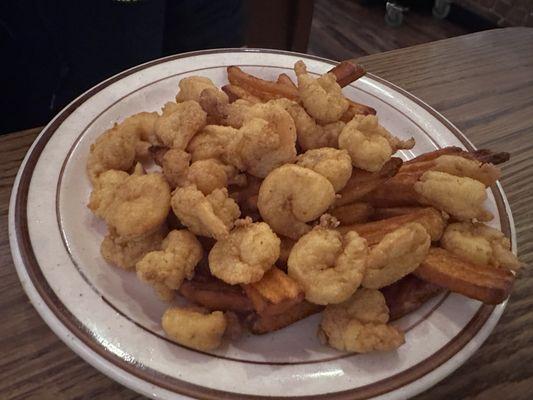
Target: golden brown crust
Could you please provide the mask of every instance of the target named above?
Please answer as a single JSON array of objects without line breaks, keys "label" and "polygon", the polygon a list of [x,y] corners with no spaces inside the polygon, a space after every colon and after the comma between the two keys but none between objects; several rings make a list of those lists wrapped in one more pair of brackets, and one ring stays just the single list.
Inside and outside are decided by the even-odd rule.
[{"label": "golden brown crust", "polygon": [[281,329],[318,312],[322,311],[324,307],[310,303],[306,301],[302,301],[289,309],[282,314],[270,316],[261,316],[255,313],[250,315],[247,320],[248,325],[252,333],[257,334],[263,334],[275,331]]}]

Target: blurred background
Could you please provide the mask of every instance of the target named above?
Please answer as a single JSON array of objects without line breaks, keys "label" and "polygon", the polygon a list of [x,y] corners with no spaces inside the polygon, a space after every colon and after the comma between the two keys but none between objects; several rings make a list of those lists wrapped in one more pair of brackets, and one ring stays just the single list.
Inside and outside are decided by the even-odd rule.
[{"label": "blurred background", "polygon": [[0,134],[44,125],[64,106],[93,85],[129,67],[167,55],[202,49],[245,46],[282,49],[308,53],[336,60],[349,59],[492,28],[508,26],[533,26],[533,0],[231,0],[85,0],[79,1],[57,0],[0,0],[1,102]]}]

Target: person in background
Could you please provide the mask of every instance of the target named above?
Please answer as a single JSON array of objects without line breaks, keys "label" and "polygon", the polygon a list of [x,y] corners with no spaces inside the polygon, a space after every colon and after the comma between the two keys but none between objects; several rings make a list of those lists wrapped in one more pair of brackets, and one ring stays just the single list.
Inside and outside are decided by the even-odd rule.
[{"label": "person in background", "polygon": [[125,69],[162,56],[201,49],[225,47],[241,47],[244,43],[244,20],[242,0],[88,0],[80,1],[58,0],[7,0],[0,2],[0,46],[2,53],[0,70],[2,95],[1,104],[0,134],[45,124],[64,106],[95,84]]}]

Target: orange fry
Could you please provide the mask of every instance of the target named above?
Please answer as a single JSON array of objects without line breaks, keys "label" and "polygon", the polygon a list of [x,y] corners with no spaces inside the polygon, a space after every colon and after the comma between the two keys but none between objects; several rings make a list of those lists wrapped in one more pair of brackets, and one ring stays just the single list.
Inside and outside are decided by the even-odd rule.
[{"label": "orange fry", "polygon": [[280,84],[281,84],[297,89],[297,87],[296,85],[288,75],[284,73],[283,73],[279,75],[276,82]]},{"label": "orange fry", "polygon": [[415,207],[397,207],[379,208],[375,208],[372,215],[371,214],[371,219],[376,221],[379,220],[394,217],[412,213],[421,210],[426,207],[419,207],[413,206]]},{"label": "orange fry", "polygon": [[361,202],[357,202],[335,208],[329,212],[333,216],[343,225],[347,225],[351,224],[367,222],[371,215],[373,215],[374,211],[373,207],[367,203]]},{"label": "orange fry", "polygon": [[228,95],[230,102],[233,102],[239,99],[245,100],[255,104],[261,102],[261,99],[253,95],[249,91],[239,86],[230,84],[228,85],[222,86],[222,90]]},{"label": "orange fry", "polygon": [[227,68],[228,79],[231,84],[234,85],[240,86],[254,96],[264,101],[280,98],[287,98],[293,100],[298,100],[299,97],[297,89],[284,84],[264,80],[244,72],[239,67],[231,66]]},{"label": "orange fry", "polygon": [[335,74],[336,79],[338,84],[342,87],[344,87],[365,75],[366,71],[363,67],[357,64],[350,61],[342,61],[337,65],[327,72]]},{"label": "orange fry", "polygon": [[252,333],[257,334],[263,334],[278,330],[288,326],[311,315],[321,311],[324,307],[310,303],[306,301],[302,301],[284,312],[283,314],[268,316],[265,315],[261,316],[254,313],[248,317],[247,322]]},{"label": "orange fry", "polygon": [[385,208],[392,207],[419,206],[421,203],[419,194],[415,191],[414,186],[422,174],[418,172],[414,172],[412,173],[399,173],[381,184],[376,186],[374,190],[362,198],[371,204],[375,207]]},{"label": "orange fry", "polygon": [[387,234],[410,222],[416,222],[422,224],[427,230],[433,242],[439,240],[446,225],[446,220],[441,212],[433,208],[429,207],[412,213],[389,218],[377,221],[370,222],[362,224],[356,224],[345,226],[340,226],[336,229],[343,233],[350,231],[355,231],[361,236],[366,239],[369,245],[374,245],[380,242],[383,237]]},{"label": "orange fry", "polygon": [[494,267],[486,265],[474,264],[460,258],[448,251],[441,248],[431,248],[426,258],[414,272],[416,276],[424,280],[464,295],[471,298],[479,300],[487,304],[498,304],[504,301],[510,294],[514,281],[515,277],[513,273],[507,269]]}]

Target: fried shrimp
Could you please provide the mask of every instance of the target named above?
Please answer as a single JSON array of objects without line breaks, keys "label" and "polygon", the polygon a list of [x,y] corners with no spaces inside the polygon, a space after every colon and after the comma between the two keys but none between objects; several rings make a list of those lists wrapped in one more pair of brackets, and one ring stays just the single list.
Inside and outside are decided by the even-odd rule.
[{"label": "fried shrimp", "polygon": [[347,123],[338,138],[339,148],[348,150],[354,166],[368,171],[373,172],[380,170],[383,166],[391,157],[393,153],[400,149],[408,149],[414,147],[414,139],[403,141],[391,135],[386,129],[379,125],[377,117],[373,115],[356,115],[351,121]]},{"label": "fried shrimp", "polygon": [[219,161],[215,159],[207,159],[205,160],[198,160],[191,164],[188,170],[187,178],[189,183],[195,185],[204,195],[208,195],[216,189],[221,189],[227,187],[228,183],[228,177],[225,166]]},{"label": "fried shrimp", "polygon": [[159,117],[155,123],[155,133],[160,142],[167,147],[176,148],[185,150],[189,142],[196,133],[205,126],[207,115],[196,101],[189,100],[173,106],[173,111],[166,115],[164,114]]},{"label": "fried shrimp", "polygon": [[270,171],[286,163],[294,162],[296,158],[296,128],[290,115],[282,108],[273,104],[257,104],[249,109],[245,122],[239,130],[241,135],[239,141],[235,143],[233,150],[239,161],[230,163],[241,170],[258,177],[263,178],[267,176]]},{"label": "fried shrimp", "polygon": [[126,239],[138,238],[146,234],[154,232],[165,220],[168,214],[170,207],[170,189],[167,182],[161,174],[157,173],[152,173],[144,175],[132,175],[125,179],[116,189],[114,193],[114,197],[107,208],[104,214],[104,218],[108,225],[111,234]]},{"label": "fried shrimp", "polygon": [[154,287],[161,300],[171,301],[175,292],[181,285],[185,278],[191,279],[194,273],[194,269],[203,256],[203,250],[201,245],[194,235],[187,230],[172,230],[162,242],[161,250],[148,252],[136,265],[137,276],[143,281]]},{"label": "fried shrimp", "polygon": [[507,268],[516,271],[523,265],[511,251],[511,242],[505,237],[503,233],[482,223],[476,223],[464,222],[450,224],[446,229],[441,239],[441,246],[445,249],[468,261],[478,264]]},{"label": "fried shrimp", "polygon": [[280,240],[265,222],[252,223],[251,219],[239,220],[235,229],[230,232],[229,236],[215,243],[209,254],[209,266],[212,274],[225,282],[231,284],[245,284],[260,281],[264,273],[272,267],[280,255]]},{"label": "fried shrimp", "polygon": [[197,235],[212,237],[218,240],[227,236],[235,221],[240,215],[240,211],[236,202],[232,199],[228,197],[227,189],[216,189],[206,196],[193,185],[181,188],[177,188],[173,193],[171,202],[173,211],[180,221],[192,232]]},{"label": "fried shrimp", "polygon": [[152,251],[159,249],[167,231],[166,227],[163,226],[153,233],[141,237],[136,239],[128,240],[122,240],[110,234],[106,235],[100,247],[100,251],[104,259],[111,264],[127,270],[131,270],[135,268],[136,263],[141,260],[144,255]]},{"label": "fried shrimp", "polygon": [[200,99],[203,91],[207,90],[212,93],[212,95],[219,99],[223,102],[228,103],[229,101],[228,96],[216,86],[214,84],[209,78],[200,76],[191,76],[180,80],[179,85],[180,90],[175,99],[177,103],[186,102],[184,101],[192,100],[200,103]]},{"label": "fried shrimp", "polygon": [[329,181],[321,175],[307,168],[291,164],[287,164],[274,170],[265,178],[260,187],[257,206],[262,217],[272,228],[275,232],[293,239],[297,239],[312,229],[306,223],[316,219],[328,209],[335,199],[335,190]]},{"label": "fried shrimp", "polygon": [[397,281],[415,270],[425,258],[428,253],[431,242],[431,238],[425,228],[420,223],[409,223],[385,235],[379,243],[370,249],[367,267],[362,283],[363,287],[374,289],[378,289],[391,284]]},{"label": "fried shrimp", "polygon": [[164,153],[161,162],[162,171],[170,186],[173,189],[179,186],[185,186],[188,182],[189,163],[191,157],[189,153],[179,149],[170,149]]},{"label": "fried shrimp", "polygon": [[386,304],[384,296],[377,290],[361,288],[348,300],[342,304],[328,305],[325,310],[319,329],[319,338],[337,350],[361,353],[376,351],[388,351],[396,349],[405,342],[404,334],[392,325],[387,324],[389,317],[389,310]]},{"label": "fried shrimp", "polygon": [[414,185],[414,189],[421,197],[421,201],[445,212],[460,220],[467,220],[475,218],[481,221],[490,221],[493,217],[489,211],[485,210],[483,205],[487,197],[485,185],[478,181],[467,177],[460,177],[437,171],[427,171],[422,176]]},{"label": "fried shrimp", "polygon": [[116,190],[129,176],[125,171],[109,170],[103,173],[95,180],[93,189],[91,193],[89,202],[87,206],[97,216],[104,219],[109,207],[112,203],[115,197]]},{"label": "fried shrimp", "polygon": [[157,112],[140,112],[125,119],[119,126],[123,127],[130,126],[136,131],[139,136],[140,140],[136,147],[136,153],[137,157],[141,157],[148,156],[150,146],[160,144],[155,134],[155,123],[159,116]]},{"label": "fried shrimp", "polygon": [[172,340],[178,343],[191,348],[204,351],[212,350],[220,346],[227,326],[227,321],[224,314],[220,311],[215,311],[210,313],[197,310],[177,307],[173,307],[166,310],[162,318],[162,327],[168,337]]},{"label": "fried shrimp", "polygon": [[337,231],[319,226],[300,238],[292,248],[287,263],[289,276],[296,280],[304,289],[306,301],[321,305],[339,303],[348,299],[360,286],[366,267],[368,251],[366,241],[355,232],[349,232],[344,236]]},{"label": "fried shrimp", "polygon": [[343,96],[341,88],[336,81],[335,75],[331,73],[325,74],[316,79],[312,75],[307,73],[306,65],[301,60],[295,63],[294,68],[298,81],[298,92],[304,107],[308,113],[320,123],[325,124],[334,122],[339,120],[349,107],[349,101]]},{"label": "fried shrimp", "polygon": [[328,179],[333,186],[335,192],[339,192],[346,184],[350,178],[352,173],[352,169],[351,158],[346,150],[340,150],[333,148],[328,148],[323,148],[310,150],[298,156],[297,165],[310,169],[318,173]]}]

